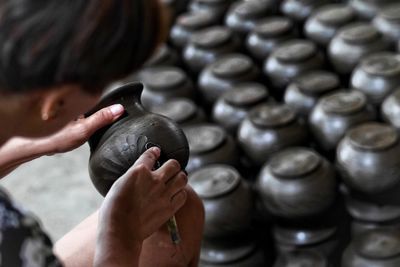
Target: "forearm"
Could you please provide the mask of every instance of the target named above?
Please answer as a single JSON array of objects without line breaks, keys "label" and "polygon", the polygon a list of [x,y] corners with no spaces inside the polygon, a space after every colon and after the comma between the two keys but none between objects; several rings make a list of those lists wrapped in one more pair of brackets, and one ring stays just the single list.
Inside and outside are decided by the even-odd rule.
[{"label": "forearm", "polygon": [[0,147],[0,178],[5,176],[20,165],[24,163],[45,155],[53,153],[50,150],[50,149],[45,140],[39,139],[30,139],[18,137],[9,140],[7,143]]}]

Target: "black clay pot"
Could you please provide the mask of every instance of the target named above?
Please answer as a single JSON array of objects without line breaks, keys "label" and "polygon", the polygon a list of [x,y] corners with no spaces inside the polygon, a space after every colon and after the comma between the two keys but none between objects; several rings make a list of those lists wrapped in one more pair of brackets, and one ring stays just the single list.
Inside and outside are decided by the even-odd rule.
[{"label": "black clay pot", "polygon": [[309,123],[312,134],[313,133],[316,142],[320,148],[327,152],[335,151],[338,144],[350,128],[362,123],[375,120],[376,116],[374,108],[368,104],[365,95],[357,91],[341,91],[321,98],[318,103],[312,111],[309,118]]},{"label": "black clay pot", "polygon": [[246,42],[246,47],[248,52],[259,62],[263,62],[272,52],[276,48],[281,44],[291,39],[294,39],[296,36],[294,24],[289,18],[283,17],[268,17],[257,22],[252,30],[248,35]]},{"label": "black clay pot", "polygon": [[235,241],[229,240],[231,241],[225,240],[222,244],[210,242],[204,239],[201,249],[199,267],[262,267],[269,266],[267,262],[268,262],[264,254],[262,249],[255,244],[255,242],[247,241],[243,242],[235,240]]},{"label": "black clay pot", "polygon": [[353,22],[357,19],[355,11],[347,5],[343,4],[331,4],[319,8],[314,12],[312,16],[308,18],[305,24],[304,28],[304,32],[307,37],[316,43],[324,47],[328,46],[329,43],[339,29],[349,23]]},{"label": "black clay pot", "polygon": [[322,54],[318,50],[317,46],[310,41],[297,39],[295,40],[288,41],[282,44],[276,49],[272,53],[265,62],[263,70],[265,75],[269,78],[274,88],[278,95],[282,96],[285,88],[299,75],[308,71],[322,69],[324,68],[324,62]]},{"label": "black clay pot", "polygon": [[352,7],[357,13],[359,17],[366,20],[370,20],[374,18],[379,12],[382,8],[389,4],[394,3],[398,0],[350,0],[349,3],[350,7]]},{"label": "black clay pot", "polygon": [[398,190],[400,183],[400,159],[399,155],[400,151],[399,136],[395,129],[389,125],[378,123],[365,123],[351,129],[340,143],[337,149],[337,166],[345,183],[354,194],[358,193],[363,199],[380,204],[390,204],[399,205]]},{"label": "black clay pot", "polygon": [[362,58],[368,55],[378,52],[390,49],[390,44],[371,24],[356,22],[345,26],[340,29],[331,41],[328,47],[328,53],[330,61],[337,73],[344,75],[350,74]]},{"label": "black clay pot", "polygon": [[319,99],[323,96],[336,90],[340,87],[340,80],[338,76],[334,73],[325,71],[320,71],[310,71],[298,76],[287,88],[285,92],[284,98],[284,102],[299,114],[307,119],[309,114],[316,104]]},{"label": "black clay pot", "polygon": [[367,231],[377,229],[394,229],[400,227],[400,206],[380,205],[362,200],[359,199],[349,194],[345,196],[346,202],[346,206],[348,213],[352,216],[353,220],[351,224],[351,235],[355,237]]},{"label": "black clay pot", "polygon": [[178,17],[170,32],[170,39],[173,45],[179,48],[183,48],[189,41],[193,33],[197,32],[202,29],[209,27],[216,24],[215,17],[211,14],[207,12],[190,12],[182,14]]},{"label": "black clay pot", "polygon": [[201,125],[196,125],[185,127],[184,130],[188,140],[190,149],[190,155],[186,170],[190,173],[207,165],[214,164],[225,164],[238,167],[239,163],[239,153],[234,139],[220,126],[211,124],[199,124]]},{"label": "black clay pot", "polygon": [[179,57],[175,50],[174,50],[167,45],[168,44],[162,44],[157,50],[151,58],[146,62],[145,67],[166,66],[174,66],[179,65]]},{"label": "black clay pot", "polygon": [[200,90],[206,105],[207,106],[212,106],[221,95],[225,92],[231,90],[234,85],[244,82],[256,81],[259,75],[259,70],[251,59],[251,58],[241,54],[229,54],[220,57],[217,61],[206,67],[201,73],[198,81]]},{"label": "black clay pot", "polygon": [[259,104],[267,102],[270,98],[267,88],[261,84],[257,83],[243,83],[235,86],[232,90],[228,91],[221,96],[215,104],[213,108],[212,117],[214,121],[226,129],[231,135],[236,136],[237,130],[241,122],[244,120],[250,109]]},{"label": "black clay pot", "polygon": [[398,229],[394,230],[375,230],[366,232],[355,238],[347,248],[344,253],[342,259],[342,267],[390,267],[396,267],[400,266],[400,234]]},{"label": "black clay pot", "polygon": [[233,4],[226,15],[225,20],[225,25],[244,38],[251,30],[253,30],[257,22],[261,19],[272,15],[276,13],[277,9],[276,5],[275,0],[243,0]]},{"label": "black clay pot", "polygon": [[310,251],[321,255],[327,258],[331,258],[338,244],[337,231],[337,227],[314,228],[305,228],[299,227],[293,228],[273,227],[273,234],[275,242],[276,250],[278,251],[278,255],[285,255],[289,254],[294,251]]},{"label": "black clay pot", "polygon": [[331,267],[331,266],[326,258],[326,257],[319,253],[314,251],[295,251],[284,254],[283,254],[278,258],[273,267]]},{"label": "black clay pot", "polygon": [[396,89],[393,93],[386,98],[382,104],[381,109],[381,113],[382,117],[385,121],[389,123],[397,129],[400,130],[400,90]]},{"label": "black clay pot", "polygon": [[182,130],[171,120],[165,117],[147,112],[141,104],[140,97],[143,87],[141,84],[130,83],[125,85],[110,92],[105,95],[100,102],[88,115],[89,115],[102,108],[117,103],[122,104],[125,108],[125,114],[110,126],[101,129],[92,135],[89,141],[91,153],[89,163],[89,174],[97,190],[104,196],[107,194],[113,183],[129,169],[143,152],[148,148],[152,146],[157,146],[161,148],[162,154],[159,162],[162,163],[169,159],[175,159],[180,163],[182,170],[186,167],[189,155],[189,148],[187,140]]},{"label": "black clay pot", "polygon": [[193,188],[202,200],[205,208],[205,224],[203,236],[207,239],[216,241],[234,236],[238,238],[248,235],[251,229],[251,223],[253,208],[253,199],[252,192],[249,186],[243,179],[236,169],[227,165],[208,165],[190,174],[189,179],[189,183]]},{"label": "black clay pot", "polygon": [[202,30],[192,35],[191,39],[188,43],[183,52],[183,60],[193,73],[197,74],[208,65],[216,61],[219,56],[235,52],[240,48],[240,42],[230,29],[222,26],[214,26]]},{"label": "black clay pot", "polygon": [[194,102],[189,99],[183,98],[173,98],[162,104],[152,107],[151,112],[162,115],[167,117],[173,120],[177,123],[182,127],[206,122],[206,118],[204,113]]},{"label": "black clay pot", "polygon": [[248,114],[245,120],[240,125],[238,131],[238,141],[242,149],[246,155],[255,166],[260,166],[270,159],[271,155],[283,149],[288,147],[306,145],[308,141],[308,133],[305,125],[302,121],[298,119],[294,111],[287,106],[283,105],[269,104],[262,104],[252,109]]},{"label": "black clay pot", "polygon": [[225,13],[228,9],[232,2],[232,0],[191,0],[191,2],[188,9],[194,12],[203,12],[201,11],[207,12],[213,15],[218,21],[222,21],[223,18]]},{"label": "black clay pot", "polygon": [[301,23],[305,21],[311,14],[315,9],[323,5],[328,4],[334,2],[330,0],[284,0],[281,5],[281,12],[286,16],[292,19],[297,22]]},{"label": "black clay pot", "polygon": [[173,98],[182,97],[195,100],[196,93],[191,81],[183,70],[175,67],[155,67],[151,68],[147,68],[140,72],[139,77],[144,84],[145,88],[141,97],[141,100],[145,108],[150,109],[154,106],[164,103],[168,100]]},{"label": "black clay pot", "polygon": [[399,39],[400,41],[400,4],[398,3],[396,4],[392,4],[387,6],[375,17],[373,21],[373,25],[385,36],[391,40],[395,45]]},{"label": "black clay pot", "polygon": [[323,212],[332,206],[336,198],[336,180],[334,170],[330,163],[315,152],[306,148],[289,148],[274,155],[266,165],[264,165],[257,179],[257,190],[266,208],[274,215],[283,218],[294,218],[309,217],[317,215]]},{"label": "black clay pot", "polygon": [[379,106],[387,96],[395,90],[400,84],[400,55],[388,52],[380,52],[366,57],[354,71],[351,78],[351,86],[356,89],[364,93],[368,98],[369,102],[377,106]]}]

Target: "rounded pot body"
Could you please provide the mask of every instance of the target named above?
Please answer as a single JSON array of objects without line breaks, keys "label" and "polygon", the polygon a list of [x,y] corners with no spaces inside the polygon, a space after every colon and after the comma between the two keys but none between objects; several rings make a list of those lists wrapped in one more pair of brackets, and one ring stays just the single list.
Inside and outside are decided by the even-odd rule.
[{"label": "rounded pot body", "polygon": [[207,12],[213,15],[218,21],[222,21],[226,11],[227,11],[232,2],[231,0],[191,0],[190,4],[189,5],[189,10],[190,10],[194,12],[198,12],[202,11]]},{"label": "rounded pot body", "polygon": [[252,60],[247,56],[240,54],[229,54],[220,57],[217,61],[206,67],[201,73],[198,81],[200,90],[202,94],[205,104],[211,107],[223,93],[230,90],[236,84],[244,82],[255,81],[258,79],[259,71]]},{"label": "rounded pot body", "polygon": [[162,44],[157,50],[154,54],[144,65],[146,67],[167,66],[175,66],[179,64],[179,57],[176,51],[174,50],[166,44]]},{"label": "rounded pot body", "polygon": [[362,267],[366,266],[383,267],[391,267],[400,266],[400,234],[398,229],[394,230],[374,230],[366,232],[354,238],[354,239],[344,252],[342,258],[342,267]]},{"label": "rounded pot body", "polygon": [[276,2],[275,0],[248,0],[244,1],[242,0],[233,4],[226,15],[225,20],[225,25],[241,36],[246,37],[247,33],[254,29],[257,22],[261,19],[272,15],[276,13],[277,9]]},{"label": "rounded pot body", "polygon": [[207,12],[188,12],[179,16],[172,27],[170,33],[170,38],[171,42],[175,47],[182,48],[186,46],[194,32],[195,33],[202,29],[209,27],[216,24],[215,16]]},{"label": "rounded pot body", "polygon": [[331,206],[336,198],[337,185],[334,170],[328,161],[312,150],[305,148],[290,148],[280,152],[273,156],[267,164],[263,166],[257,180],[257,189],[261,197],[266,208],[274,215],[283,218],[294,218],[311,217],[323,212]]},{"label": "rounded pot body", "polygon": [[183,170],[186,166],[189,155],[189,149],[187,140],[182,130],[171,120],[163,116],[150,113],[144,110],[140,102],[140,96],[143,86],[140,84],[131,83],[116,89],[106,94],[97,106],[87,114],[92,114],[96,111],[107,106],[118,103],[122,104],[125,108],[125,115],[115,122],[110,126],[100,129],[90,137],[89,142],[91,153],[89,163],[89,174],[97,190],[104,196],[105,196],[115,181],[126,172],[146,149],[153,146],[157,146],[161,148],[162,154],[159,160],[160,164],[170,159],[176,159],[180,164]]},{"label": "rounded pot body", "polygon": [[188,140],[190,149],[190,155],[186,170],[190,173],[207,165],[214,164],[225,164],[237,167],[239,164],[239,154],[237,146],[233,138],[220,126],[209,124],[201,124],[185,127],[184,131]]},{"label": "rounded pot body", "polygon": [[395,44],[400,40],[400,3],[391,4],[384,7],[378,14],[374,19],[372,23],[383,35],[389,39]]},{"label": "rounded pot body", "polygon": [[389,123],[397,129],[400,130],[400,90],[396,89],[393,93],[386,98],[382,104],[381,109],[381,113],[382,117],[385,121]]},{"label": "rounded pot body", "polygon": [[309,121],[310,128],[318,145],[325,151],[329,152],[335,150],[339,142],[350,128],[362,123],[375,120],[376,116],[374,108],[368,104],[365,95],[360,92],[354,91],[341,91],[321,98],[310,114]]},{"label": "rounded pot body", "polygon": [[223,94],[214,105],[212,115],[213,121],[225,128],[228,132],[234,136],[236,136],[237,130],[240,124],[245,118],[251,108],[256,106],[269,100],[269,94],[267,88],[261,84],[257,83],[243,83],[236,86],[231,90]]},{"label": "rounded pot body", "polygon": [[362,58],[373,53],[383,51],[390,49],[390,44],[371,24],[367,23],[356,22],[345,26],[338,31],[331,41],[328,47],[328,53],[330,61],[336,71],[340,74],[346,75],[350,74]]},{"label": "rounded pot body", "polygon": [[173,120],[177,123],[182,127],[196,124],[205,123],[206,121],[206,117],[203,111],[200,107],[196,106],[196,105],[192,100],[185,98],[173,98],[160,105],[152,107],[151,112],[162,115],[167,117]]},{"label": "rounded pot body", "polygon": [[399,186],[400,178],[400,159],[398,156],[400,151],[399,138],[398,134],[394,128],[386,124],[370,122],[362,124],[351,129],[341,141],[337,149],[337,165],[343,180],[350,189],[358,193],[367,200],[381,204],[389,204],[390,202],[399,203],[395,192]]},{"label": "rounded pot body", "polygon": [[273,267],[333,267],[329,263],[325,256],[320,253],[313,251],[291,251],[293,252],[286,253],[279,256]]},{"label": "rounded pot body", "polygon": [[338,29],[356,20],[356,14],[354,10],[347,5],[343,4],[331,4],[319,8],[308,18],[305,24],[304,28],[304,32],[307,37],[316,43],[324,47],[328,46],[329,43],[336,33]]},{"label": "rounded pot body", "polygon": [[400,56],[394,53],[386,52],[371,55],[362,60],[359,66],[354,71],[351,78],[351,87],[364,93],[372,104],[379,106],[387,96],[395,90],[400,84]]},{"label": "rounded pot body", "polygon": [[239,237],[250,231],[251,227],[251,221],[253,209],[253,201],[252,192],[250,188],[240,175],[236,169],[231,166],[225,165],[208,165],[190,174],[189,183],[193,188],[202,200],[205,208],[205,216],[204,237],[209,240],[217,240],[235,236]]},{"label": "rounded pot body", "polygon": [[266,60],[264,64],[264,72],[270,80],[274,88],[278,94],[282,95],[284,90],[290,82],[292,82],[296,77],[305,72],[313,70],[322,69],[324,64],[323,56],[318,50],[315,44],[307,40],[299,40],[295,40],[287,41],[279,46],[279,48],[275,49],[272,53]]},{"label": "rounded pot body", "polygon": [[298,76],[287,88],[285,92],[284,98],[284,102],[289,106],[296,111],[297,114],[308,119],[308,115],[317,103],[320,98],[324,95],[331,93],[336,90],[340,87],[340,81],[339,77],[335,74],[330,72],[317,70],[319,71],[313,71],[307,72]]},{"label": "rounded pot body", "polygon": [[357,13],[359,17],[366,20],[370,20],[374,18],[384,6],[396,2],[396,0],[349,0],[349,4]]},{"label": "rounded pot body", "polygon": [[286,16],[298,22],[304,22],[311,14],[317,7],[333,2],[329,0],[284,0],[281,5],[281,12]]},{"label": "rounded pot body", "polygon": [[183,59],[185,63],[193,72],[198,73],[207,66],[216,61],[219,56],[226,54],[232,53],[238,50],[240,46],[240,42],[230,29],[222,26],[214,26],[202,30],[192,35],[191,39],[188,43],[183,52]]},{"label": "rounded pot body", "polygon": [[147,109],[151,109],[151,107],[164,103],[170,99],[180,97],[191,99],[195,100],[196,96],[195,90],[191,81],[186,74],[181,69],[174,67],[154,67],[145,69],[140,73],[139,77],[143,82],[145,87],[141,99],[143,104]]},{"label": "rounded pot body", "polygon": [[248,36],[246,40],[246,47],[248,52],[259,62],[263,62],[272,52],[276,48],[281,44],[291,39],[294,39],[296,35],[294,29],[294,24],[289,18],[283,17],[268,17],[257,22],[255,26]]},{"label": "rounded pot body", "polygon": [[308,133],[306,127],[303,122],[299,120],[294,112],[288,107],[283,105],[269,104],[263,104],[253,108],[245,119],[240,125],[238,131],[238,141],[243,151],[255,166],[260,166],[266,162],[271,156],[273,154],[287,147],[305,145],[308,141]]}]

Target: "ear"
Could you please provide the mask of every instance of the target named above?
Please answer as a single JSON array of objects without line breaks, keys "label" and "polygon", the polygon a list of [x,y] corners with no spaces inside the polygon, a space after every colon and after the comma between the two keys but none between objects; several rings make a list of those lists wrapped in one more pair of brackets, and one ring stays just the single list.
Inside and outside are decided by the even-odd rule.
[{"label": "ear", "polygon": [[43,121],[47,121],[53,119],[59,115],[66,100],[70,97],[71,97],[71,88],[70,88],[66,86],[64,87],[60,87],[56,89],[58,90],[49,90],[45,92],[44,91],[42,95],[41,108],[41,118]]}]

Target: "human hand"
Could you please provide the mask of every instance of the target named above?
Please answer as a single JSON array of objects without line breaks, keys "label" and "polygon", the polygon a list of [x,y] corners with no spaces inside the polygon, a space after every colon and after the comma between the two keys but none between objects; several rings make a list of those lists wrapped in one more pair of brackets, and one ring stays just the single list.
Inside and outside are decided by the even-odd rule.
[{"label": "human hand", "polygon": [[[145,239],[162,227],[184,204],[186,200],[186,192],[184,188],[187,183],[187,177],[176,160],[169,160],[157,170],[152,170],[160,154],[159,148],[153,147],[146,151],[126,173],[116,181],[110,190],[105,199],[100,210],[98,240],[98,247],[96,250],[97,259],[106,257],[112,250],[116,253],[124,253],[134,261],[134,255],[133,251],[140,246]],[[108,256],[122,260],[123,256],[108,255]]]},{"label": "human hand", "polygon": [[67,125],[62,129],[56,133],[48,137],[42,138],[41,142],[47,147],[46,151],[48,151],[47,155],[51,155],[57,153],[62,153],[70,151],[79,147],[87,141],[95,132],[101,128],[110,124],[115,121],[124,113],[124,109],[122,105],[117,104],[102,109],[98,111],[90,116],[86,118],[82,116]]}]

